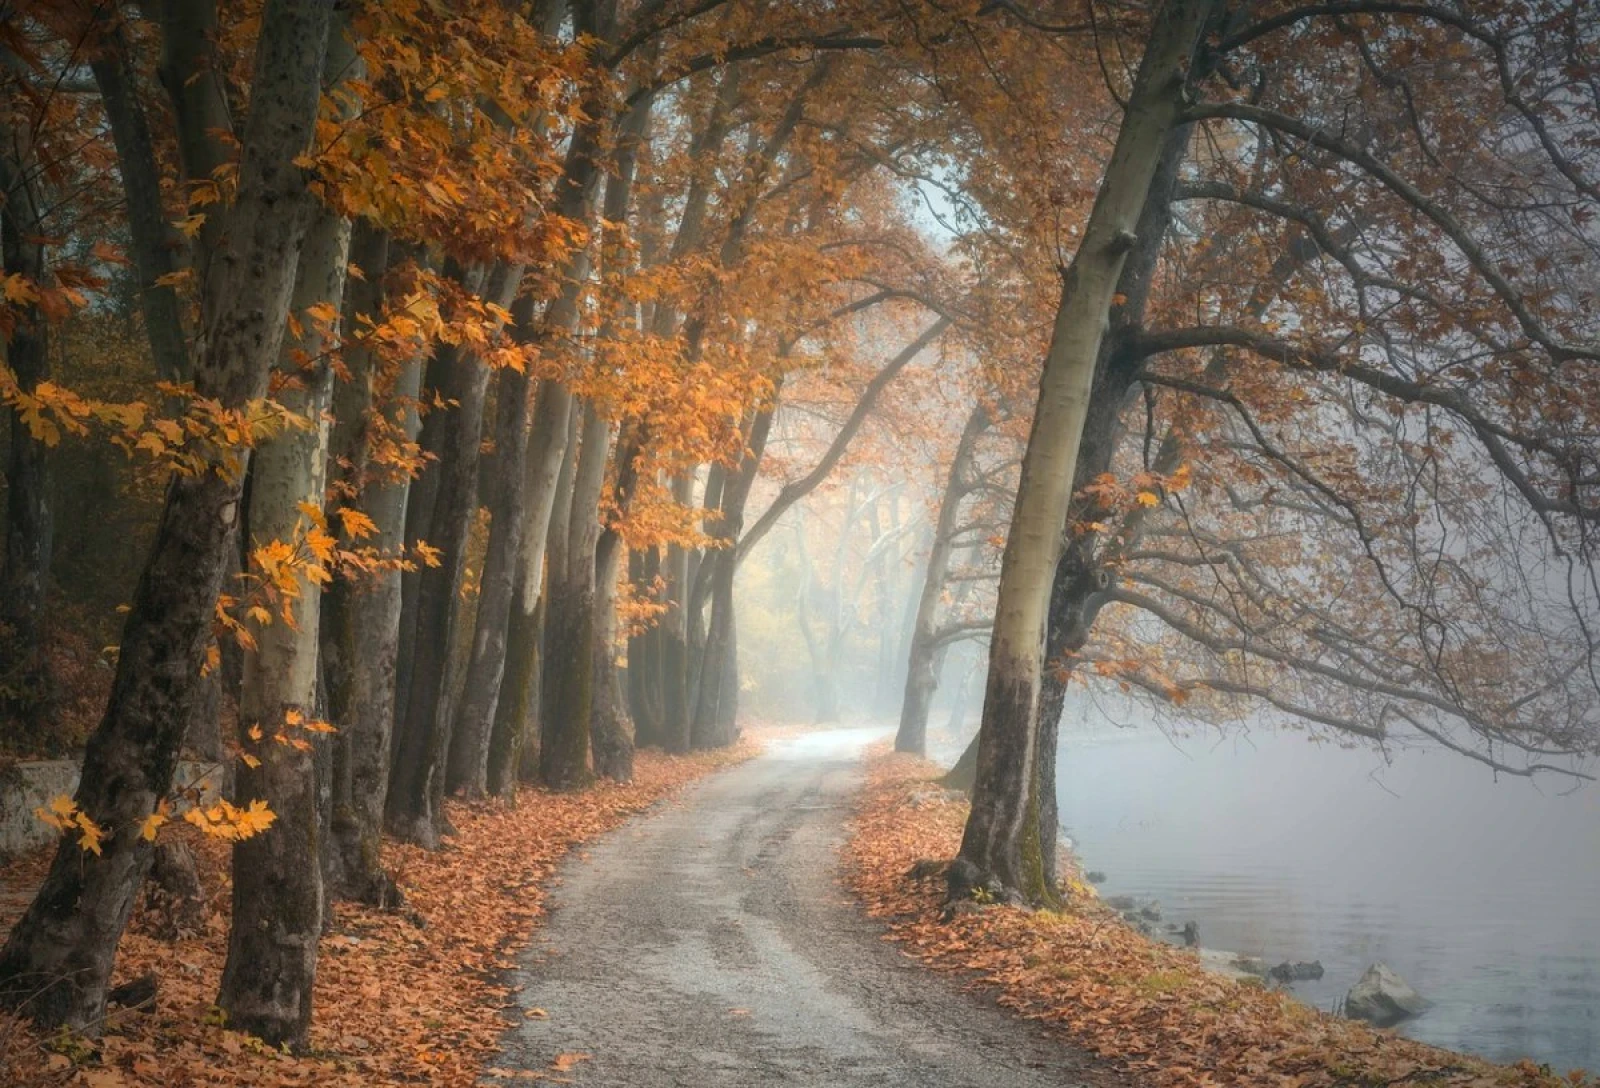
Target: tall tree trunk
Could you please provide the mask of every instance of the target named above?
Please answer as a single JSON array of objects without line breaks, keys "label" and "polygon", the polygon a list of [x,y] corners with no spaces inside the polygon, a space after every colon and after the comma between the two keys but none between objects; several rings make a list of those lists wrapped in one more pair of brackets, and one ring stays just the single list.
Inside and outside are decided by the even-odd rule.
[{"label": "tall tree trunk", "polygon": [[[319,791],[313,753],[325,740],[295,727],[290,717],[317,718],[318,654],[321,590],[316,578],[299,574],[299,600],[294,617],[279,616],[256,632],[257,648],[246,656],[239,711],[241,727],[260,726],[265,740],[253,745],[256,764],[244,761],[235,768],[235,790],[239,797],[265,799],[276,818],[269,830],[234,844],[232,910],[228,949],[218,1001],[231,1027],[259,1037],[270,1045],[300,1049],[306,1044],[324,906]],[[291,310],[302,318],[304,333],[288,345],[279,368],[287,383],[278,398],[284,408],[309,422],[308,429],[290,429],[255,450],[248,515],[252,547],[304,539],[317,528],[302,511],[323,506],[333,374],[329,354],[338,332],[319,329],[306,310],[320,303],[341,307],[352,231],[348,220],[322,209],[309,230],[301,254]],[[328,53],[331,71],[342,71],[354,52],[336,28]],[[288,745],[271,740],[280,731],[288,735]]]},{"label": "tall tree trunk", "polygon": [[[691,661],[689,639],[689,616],[691,589],[689,549],[673,544],[668,547],[663,569],[669,606],[661,621],[659,647],[661,664],[663,711],[663,746],[668,752],[681,753],[691,748],[693,714],[690,702]],[[687,475],[672,479],[672,492],[675,501],[686,507],[692,500],[694,480]]]},{"label": "tall tree trunk", "polygon": [[[401,612],[401,573],[382,569],[356,584],[338,578],[324,595],[321,628],[321,657],[331,719],[338,731],[332,738],[332,793],[328,855],[329,895],[379,906],[396,905],[399,892],[381,864],[381,845],[395,707],[396,666]],[[343,352],[350,379],[336,387],[333,397],[335,424],[331,456],[343,469],[348,504],[372,520],[374,531],[360,542],[387,556],[398,556],[404,548],[408,482],[377,477],[371,459],[374,415],[389,414],[406,438],[414,441],[420,425],[413,405],[420,392],[422,358],[414,354],[389,380],[369,349],[352,343]],[[351,260],[366,276],[347,285],[346,327],[354,327],[357,315],[366,314],[376,320],[381,308],[381,278],[388,260],[386,235],[375,227],[357,223]]]},{"label": "tall tree trunk", "polygon": [[[501,375],[496,409],[494,479],[490,501],[491,523],[465,684],[453,732],[446,787],[474,798],[487,795],[490,742],[506,664],[510,621],[527,518],[528,478],[526,461],[535,408],[534,386],[525,372],[507,371]],[[531,309],[519,316],[519,326],[526,326],[532,318]]]},{"label": "tall tree trunk", "polygon": [[[627,550],[619,523],[628,517],[637,488],[638,458],[650,438],[645,421],[632,419],[624,425],[615,446],[611,516],[600,528],[592,560],[594,565],[593,678],[590,711],[591,746],[596,773],[620,782],[632,780],[635,737],[617,667],[617,601],[619,585]],[[607,285],[603,305],[606,315],[598,335],[601,342],[614,338],[626,319],[628,303],[620,288],[635,262],[627,242],[627,225],[632,208],[634,185],[641,150],[649,128],[655,93],[648,92],[634,102],[618,124],[613,157],[613,171],[607,183],[602,212],[602,271]]]},{"label": "tall tree trunk", "polygon": [[537,762],[532,780],[546,782],[546,745],[550,739],[550,723],[554,713],[553,700],[558,688],[552,683],[555,671],[550,665],[548,652],[562,636],[557,634],[554,598],[558,581],[562,580],[569,561],[574,484],[579,461],[583,410],[574,402],[568,412],[567,437],[555,487],[552,511],[547,531],[544,587],[539,600],[542,639],[538,664],[537,689]]},{"label": "tall tree trunk", "polygon": [[968,478],[980,436],[990,423],[988,409],[980,402],[970,413],[951,459],[919,598],[910,649],[900,720],[895,739],[895,750],[925,757],[928,712],[937,686],[938,645],[936,638],[939,607],[953,554],[961,502],[972,486]]},{"label": "tall tree trunk", "polygon": [[538,775],[521,773],[525,753],[532,750],[528,742],[537,737],[543,627],[543,587],[546,549],[565,453],[573,438],[570,432],[571,397],[566,387],[556,381],[542,381],[539,389],[523,471],[527,474],[523,529],[512,605],[509,611],[505,670],[495,711],[486,777],[488,791],[498,796],[510,796],[518,779],[533,780]]},{"label": "tall tree trunk", "polygon": [[[635,739],[638,746],[666,747],[661,650],[661,628],[658,624],[630,637],[628,647],[627,692],[629,709],[635,725]],[[636,592],[641,592],[653,585],[661,569],[661,555],[658,548],[630,553],[630,578]]]},{"label": "tall tree trunk", "polygon": [[182,304],[174,284],[159,282],[179,269],[180,238],[167,216],[161,190],[161,173],[145,112],[137,94],[124,28],[118,23],[106,28],[104,47],[91,61],[91,67],[112,132],[127,205],[128,222],[140,305],[157,375],[170,383],[188,380],[192,370]]},{"label": "tall tree trunk", "polygon": [[1066,271],[1002,565],[972,808],[961,846],[961,857],[1034,902],[1048,896],[1038,850],[1035,753],[1037,712],[1049,589],[1060,549],[1080,440],[1102,339],[1126,255],[1139,240],[1135,230],[1168,135],[1181,119],[1185,75],[1216,0],[1169,0],[1158,10],[1106,174],[1073,261]]},{"label": "tall tree trunk", "polygon": [[[399,838],[431,848],[437,847],[443,830],[441,805],[451,725],[450,702],[454,688],[453,635],[461,621],[460,585],[464,576],[471,525],[477,506],[477,467],[489,373],[488,365],[476,355],[444,344],[438,350],[445,358],[433,394],[453,406],[432,411],[422,425],[421,446],[439,458],[432,468],[437,490],[425,540],[440,553],[440,566],[423,568],[417,581],[416,616],[408,691],[402,718],[397,722],[394,760],[386,807],[388,828]],[[501,303],[512,270],[501,265],[491,295]]]},{"label": "tall tree trunk", "polygon": [[[19,406],[7,407],[9,440],[6,463],[5,558],[0,580],[0,710],[21,725],[21,733],[30,740],[54,747],[50,733],[54,697],[44,642],[53,530],[46,442],[29,427]],[[4,271],[41,288],[50,287],[45,238],[49,234],[40,168],[30,148],[30,135],[0,127],[0,197],[0,240]],[[31,396],[50,373],[47,316],[37,304],[22,306],[6,347],[6,361],[20,394]]]},{"label": "tall tree trunk", "polygon": [[565,554],[558,556],[552,548],[543,685],[545,695],[541,733],[541,774],[548,787],[565,790],[581,787],[591,780],[589,764],[591,721],[595,682],[596,576],[594,556],[600,533],[598,509],[611,447],[611,425],[592,404],[586,405],[572,488]]},{"label": "tall tree trunk", "polygon": [[[543,628],[543,595],[537,597],[532,612],[524,612],[519,602],[512,612],[507,642],[507,668],[501,697],[497,704],[487,775],[488,789],[492,795],[506,799],[514,798],[517,782],[538,782],[537,749]],[[523,591],[519,583],[518,597],[522,599]]]},{"label": "tall tree trunk", "polygon": [[[0,951],[0,999],[25,1009],[41,1029],[63,1023],[94,1030],[101,1020],[114,953],[151,856],[140,829],[169,790],[211,629],[240,499],[243,453],[223,449],[211,469],[172,479],[150,554],[130,607],[107,711],[88,743],[75,803],[107,832],[100,857],[86,858],[75,841],[62,840],[42,887]],[[318,0],[268,0],[263,13],[236,200],[226,216],[227,228],[202,284],[202,353],[195,369],[196,391],[231,408],[262,396],[282,343],[308,206],[304,175],[294,162],[311,144],[332,7]]]}]

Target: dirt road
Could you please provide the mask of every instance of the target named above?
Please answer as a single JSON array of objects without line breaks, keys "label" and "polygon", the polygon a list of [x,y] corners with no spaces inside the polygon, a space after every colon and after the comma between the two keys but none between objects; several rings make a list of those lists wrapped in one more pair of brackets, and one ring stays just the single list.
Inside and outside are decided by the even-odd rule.
[{"label": "dirt road", "polygon": [[553,898],[554,912],[520,979],[522,1009],[544,1009],[548,1018],[521,1020],[507,1037],[504,1067],[540,1070],[563,1052],[591,1055],[564,1074],[582,1086],[872,1085],[876,1088],[1111,1086],[1119,1082],[1081,1053],[904,958],[847,901],[836,880],[837,848],[842,840],[862,747],[882,732],[840,729],[782,742],[760,758],[704,781],[673,803],[605,838],[567,864]]}]

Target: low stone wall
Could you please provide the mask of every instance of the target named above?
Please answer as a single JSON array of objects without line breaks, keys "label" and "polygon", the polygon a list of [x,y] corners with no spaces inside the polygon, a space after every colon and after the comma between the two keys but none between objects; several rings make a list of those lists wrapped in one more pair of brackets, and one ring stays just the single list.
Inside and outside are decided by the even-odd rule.
[{"label": "low stone wall", "polygon": [[[42,821],[33,813],[36,808],[43,807],[60,794],[73,795],[78,785],[80,766],[77,760],[40,760],[15,763],[0,769],[0,858],[9,857],[52,842],[61,833]],[[199,784],[202,798],[209,802],[223,795],[217,783],[221,776],[215,764],[181,762],[178,769],[177,783],[184,786]]]}]

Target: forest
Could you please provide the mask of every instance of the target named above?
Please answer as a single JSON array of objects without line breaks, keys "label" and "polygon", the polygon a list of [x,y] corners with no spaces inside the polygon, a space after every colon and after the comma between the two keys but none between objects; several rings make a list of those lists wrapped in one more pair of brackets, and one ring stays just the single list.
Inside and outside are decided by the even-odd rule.
[{"label": "forest", "polygon": [[[228,1028],[293,1052],[307,1047],[323,936],[337,903],[404,910],[392,849],[451,850],[454,812],[631,783],[638,753],[728,750],[751,722],[897,718],[894,748],[917,756],[969,704],[982,723],[952,775],[972,804],[942,896],[1050,908],[1063,903],[1056,782],[1061,712],[1073,689],[1109,691],[1190,723],[1275,720],[1338,746],[1430,746],[1505,776],[1582,788],[1600,755],[1600,222],[1600,6],[1574,0],[0,0],[4,557],[0,572],[0,748],[7,758],[81,757],[76,787],[38,812],[60,836],[0,949],[0,1002],[43,1032],[101,1030],[119,948],[163,841],[190,827],[232,853],[226,957],[214,1001]],[[193,767],[216,767],[222,789],[197,786]]]}]

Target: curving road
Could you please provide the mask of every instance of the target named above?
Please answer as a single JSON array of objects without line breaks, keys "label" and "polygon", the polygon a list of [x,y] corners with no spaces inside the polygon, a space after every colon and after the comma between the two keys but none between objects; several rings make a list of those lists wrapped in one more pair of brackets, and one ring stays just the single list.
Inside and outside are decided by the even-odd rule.
[{"label": "curving road", "polygon": [[541,1071],[563,1052],[591,1055],[561,1075],[579,1086],[652,1086],[869,1085],[880,1088],[1117,1086],[1126,1083],[1069,1046],[903,957],[846,901],[834,875],[862,747],[883,731],[856,729],[812,734],[778,744],[757,759],[707,779],[671,803],[611,834],[568,862],[552,899],[555,910],[519,979],[521,1010],[543,1009],[547,1018],[523,1019],[507,1034],[500,1066]]}]

